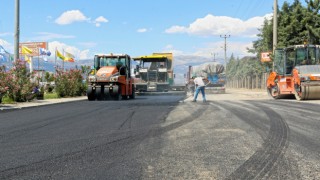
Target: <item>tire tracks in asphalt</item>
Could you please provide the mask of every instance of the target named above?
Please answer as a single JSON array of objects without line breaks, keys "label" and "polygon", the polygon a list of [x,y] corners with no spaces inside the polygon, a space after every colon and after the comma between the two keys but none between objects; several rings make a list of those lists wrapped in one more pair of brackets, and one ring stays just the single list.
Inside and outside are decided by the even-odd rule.
[{"label": "tire tracks in asphalt", "polygon": [[[277,162],[285,153],[288,146],[289,128],[287,124],[277,112],[266,106],[261,105],[257,103],[253,103],[254,107],[259,108],[257,109],[262,110],[270,121],[270,126],[267,137],[262,137],[264,140],[260,148],[258,148],[254,154],[246,161],[232,173],[226,178],[231,180],[236,179],[241,179],[245,180],[254,179],[261,179],[273,169]],[[241,111],[240,106],[236,107],[231,107],[221,103],[216,103],[218,104],[226,109],[228,109],[236,116],[250,125],[252,125],[250,122],[254,121],[259,122],[259,119],[255,120],[249,120],[246,111]],[[234,104],[237,102],[231,102]]]},{"label": "tire tracks in asphalt", "polygon": [[[0,134],[0,143],[4,143],[10,140],[10,139],[24,136],[29,133],[34,131],[48,126],[54,124],[61,122],[66,123],[65,120],[68,119],[73,119],[79,116],[90,116],[89,114],[93,112],[97,113],[105,111],[106,106],[99,106],[93,110],[79,111],[81,112],[74,113],[57,115],[53,117],[47,118],[45,120],[41,119],[31,123],[30,122],[26,123],[22,123],[19,128],[14,128],[13,130]],[[27,111],[30,111],[31,108],[28,108]],[[106,108],[110,109],[110,106]]]},{"label": "tire tracks in asphalt", "polygon": [[[133,132],[132,130],[127,131],[123,132],[116,132],[112,134],[108,134],[109,138],[106,142],[82,149],[77,151],[66,153],[52,157],[47,158],[42,160],[6,169],[0,170],[0,179],[10,179],[16,177],[28,177],[37,172],[45,173],[50,174],[54,174],[53,172],[59,171],[60,168],[67,166],[68,163],[73,164],[77,162],[81,163],[88,162],[92,162],[96,155],[100,157],[103,154],[107,154],[111,156],[109,158],[115,157],[119,160],[110,162],[106,168],[106,170],[111,168],[117,163],[121,162],[125,157],[129,156],[125,150],[132,149],[140,144],[143,140],[157,136],[159,136],[189,123],[196,119],[210,107],[207,105],[199,105],[203,108],[198,109],[197,113],[191,113],[191,115],[181,120],[168,125],[163,127],[154,127],[142,129],[138,129]],[[190,107],[186,107],[191,110],[194,109],[194,104],[190,103],[186,104]],[[129,117],[129,119],[125,120],[122,126],[128,122],[126,121],[131,121]],[[118,151],[113,148],[120,148]],[[116,133],[116,137],[112,136]],[[131,112],[134,113],[135,111]]]}]

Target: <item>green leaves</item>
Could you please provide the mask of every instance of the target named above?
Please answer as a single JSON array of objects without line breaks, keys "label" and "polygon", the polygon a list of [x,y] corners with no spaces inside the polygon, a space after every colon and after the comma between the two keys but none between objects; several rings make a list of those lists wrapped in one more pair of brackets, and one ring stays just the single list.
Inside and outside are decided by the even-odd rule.
[{"label": "green leaves", "polygon": [[[305,42],[312,44],[320,44],[320,18],[319,14],[320,6],[320,0],[305,0],[307,4],[307,7],[304,7],[299,0],[295,0],[291,5],[287,2],[283,3],[281,10],[278,10],[278,38],[277,47],[279,48],[297,44],[302,44]],[[259,39],[253,42],[254,43],[253,50],[251,48],[249,52],[255,52],[259,54],[264,51],[273,51],[273,19],[271,20],[266,20],[258,35]]]}]

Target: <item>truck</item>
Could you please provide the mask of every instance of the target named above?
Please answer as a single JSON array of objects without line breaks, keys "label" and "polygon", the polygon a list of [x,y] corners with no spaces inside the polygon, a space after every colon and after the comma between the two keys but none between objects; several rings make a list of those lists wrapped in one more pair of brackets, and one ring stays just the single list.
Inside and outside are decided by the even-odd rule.
[{"label": "truck", "polygon": [[274,52],[273,67],[267,79],[267,91],[270,96],[274,99],[289,98],[291,97],[297,100],[303,100],[320,99],[320,46],[304,43],[306,44],[288,46],[288,47],[276,49]]},{"label": "truck", "polygon": [[199,76],[203,77],[208,80],[208,83],[207,83],[205,88],[207,93],[225,93],[226,89],[225,90],[226,77],[224,71],[224,65],[218,62],[208,62],[199,65],[193,66],[189,66],[188,72],[187,75],[187,85],[188,89],[192,91],[193,90],[189,88],[194,88],[192,82],[191,80],[190,82],[191,77],[199,77]]},{"label": "truck", "polygon": [[111,53],[109,54],[98,54],[94,55],[94,65],[92,70],[90,74],[87,78],[88,78],[88,83],[87,96],[89,101],[99,100],[103,100],[114,99],[112,100],[129,99],[127,98],[134,99],[135,97],[135,90],[133,82],[133,78],[131,76],[131,70],[130,72],[132,61],[131,57],[127,54],[115,54]]},{"label": "truck", "polygon": [[173,57],[172,53],[154,53],[150,55],[140,56],[132,59],[137,62],[136,68],[134,70],[135,76],[135,80],[134,84],[137,92],[165,92],[169,91],[171,86],[173,85]]}]

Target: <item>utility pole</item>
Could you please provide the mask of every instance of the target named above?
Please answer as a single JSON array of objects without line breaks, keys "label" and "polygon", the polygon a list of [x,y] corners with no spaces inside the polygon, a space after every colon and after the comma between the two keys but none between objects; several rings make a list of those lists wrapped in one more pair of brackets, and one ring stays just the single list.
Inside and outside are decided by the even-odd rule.
[{"label": "utility pole", "polygon": [[[273,21],[273,55],[275,52],[275,50],[277,46],[277,17],[278,19],[277,15],[277,11],[278,5],[277,0],[274,0],[274,6]],[[272,71],[274,71],[274,60],[272,63]]]},{"label": "utility pole", "polygon": [[226,39],[231,37],[229,36],[231,35],[223,35],[225,36],[220,35],[221,38],[224,38],[224,55],[225,67],[226,69],[227,61],[227,54],[226,56],[227,46]]},{"label": "utility pole", "polygon": [[273,21],[273,54],[277,45],[277,7],[278,9],[277,3],[278,5],[277,0],[274,0],[274,6]]},{"label": "utility pole", "polygon": [[213,54],[213,61],[215,62],[216,61],[215,58],[217,54],[218,53],[211,53],[212,56]]},{"label": "utility pole", "polygon": [[20,27],[19,23],[20,19],[19,21],[20,11],[20,0],[15,0],[15,26],[14,41],[15,41],[14,44],[14,62],[19,59],[19,41]]}]

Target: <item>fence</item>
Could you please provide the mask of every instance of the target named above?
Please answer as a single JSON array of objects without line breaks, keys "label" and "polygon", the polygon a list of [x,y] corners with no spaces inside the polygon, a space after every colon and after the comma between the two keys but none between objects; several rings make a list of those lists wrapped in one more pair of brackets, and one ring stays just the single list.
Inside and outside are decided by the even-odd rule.
[{"label": "fence", "polygon": [[227,85],[226,83],[227,88],[236,88],[253,89],[266,89],[266,87],[267,73],[265,73],[258,75],[254,75],[241,78],[231,78],[227,79]]}]

